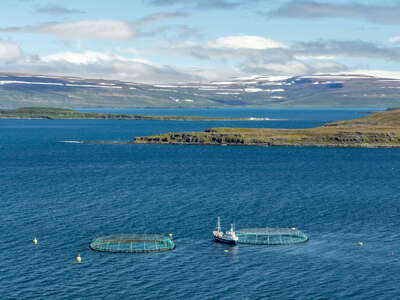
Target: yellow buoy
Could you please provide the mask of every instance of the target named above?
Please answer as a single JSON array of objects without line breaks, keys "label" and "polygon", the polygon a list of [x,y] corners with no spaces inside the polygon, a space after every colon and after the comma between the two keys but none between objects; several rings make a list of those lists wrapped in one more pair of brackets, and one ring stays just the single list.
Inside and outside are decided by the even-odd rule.
[{"label": "yellow buoy", "polygon": [[36,245],[38,244],[38,240],[35,236],[34,239],[32,241],[33,244]]},{"label": "yellow buoy", "polygon": [[231,251],[229,250],[224,250],[224,252],[228,253],[229,252]]},{"label": "yellow buoy", "polygon": [[171,233],[169,233],[169,237],[172,238],[173,238],[173,234]]},{"label": "yellow buoy", "polygon": [[79,253],[76,258],[76,262],[79,263],[83,262],[82,261],[82,259]]},{"label": "yellow buoy", "polygon": [[365,244],[362,242],[357,242],[358,247],[359,246],[363,246]]}]

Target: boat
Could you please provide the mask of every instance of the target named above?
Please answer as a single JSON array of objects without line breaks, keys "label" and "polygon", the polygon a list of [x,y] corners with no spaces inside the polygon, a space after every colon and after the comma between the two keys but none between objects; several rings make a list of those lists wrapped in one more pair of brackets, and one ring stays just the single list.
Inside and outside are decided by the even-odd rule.
[{"label": "boat", "polygon": [[231,226],[230,230],[229,230],[224,233],[221,228],[220,221],[220,217],[218,217],[217,224],[215,231],[213,231],[213,237],[215,242],[218,242],[227,244],[236,245],[238,242],[238,238],[235,232],[234,225],[235,224],[231,224]]}]

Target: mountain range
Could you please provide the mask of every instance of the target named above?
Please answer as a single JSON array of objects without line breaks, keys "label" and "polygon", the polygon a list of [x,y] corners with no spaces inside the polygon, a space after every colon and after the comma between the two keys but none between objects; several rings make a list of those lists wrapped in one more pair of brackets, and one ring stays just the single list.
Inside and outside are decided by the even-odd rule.
[{"label": "mountain range", "polygon": [[170,84],[148,84],[128,82],[114,80],[86,79],[76,77],[5,73],[0,73],[0,108],[14,108],[30,106],[74,108],[91,107],[164,107],[171,108],[186,107],[190,108],[203,107],[305,107],[309,106],[324,107],[393,107],[400,106],[400,79],[373,77],[375,76],[347,74],[335,75],[330,74],[292,77],[255,75],[250,77],[234,78],[228,81],[174,83]]}]

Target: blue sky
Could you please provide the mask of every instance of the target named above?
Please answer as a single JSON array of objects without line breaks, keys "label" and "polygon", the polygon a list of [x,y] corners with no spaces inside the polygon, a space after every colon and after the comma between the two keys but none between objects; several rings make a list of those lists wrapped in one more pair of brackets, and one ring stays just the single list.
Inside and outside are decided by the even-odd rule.
[{"label": "blue sky", "polygon": [[148,0],[81,1],[73,0],[66,2],[51,0],[2,0],[0,6],[2,14],[0,20],[0,71],[61,75],[114,79],[142,82],[162,82],[218,80],[259,74],[275,76],[289,76],[325,73],[364,73],[400,77],[400,1],[282,0]]}]

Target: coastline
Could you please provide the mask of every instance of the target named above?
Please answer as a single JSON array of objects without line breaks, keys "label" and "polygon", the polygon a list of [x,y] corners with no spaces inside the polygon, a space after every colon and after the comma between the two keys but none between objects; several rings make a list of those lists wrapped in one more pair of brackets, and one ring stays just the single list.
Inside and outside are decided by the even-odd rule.
[{"label": "coastline", "polygon": [[0,114],[0,119],[21,120],[85,120],[83,119],[92,120],[132,120],[139,121],[143,120],[174,121],[202,121],[206,122],[219,121],[250,121],[287,121],[288,119],[279,118],[281,119],[264,118],[252,118],[254,117],[246,118],[222,118],[214,117],[216,118],[205,117],[195,116],[197,117],[183,116],[177,116],[154,116],[140,115],[133,117],[128,116],[126,117],[71,117],[28,117],[6,116],[1,116]]},{"label": "coastline", "polygon": [[264,117],[221,117],[199,116],[169,115],[147,115],[135,114],[99,113],[81,112],[76,110],[44,107],[23,107],[25,108],[13,109],[0,109],[0,119],[30,120],[34,120],[38,119],[43,120],[45,119],[50,120],[58,119],[65,120],[75,120],[86,119],[90,120],[94,119],[103,120],[148,120],[171,121],[283,121],[288,119],[275,119]]},{"label": "coastline", "polygon": [[[251,146],[260,147],[306,147],[329,148],[368,148],[372,149],[377,148],[400,148],[400,144],[398,145],[362,144],[299,144],[277,143],[273,144],[261,143],[233,144],[206,143],[189,143],[167,142],[145,142],[133,140],[134,141],[76,141],[76,143],[85,144],[130,144],[135,145],[139,144],[158,145],[165,145],[186,146],[190,145],[195,146],[224,146],[253,147]],[[70,141],[61,141],[67,143]]]},{"label": "coastline", "polygon": [[326,147],[385,148],[396,148],[400,147],[400,110],[389,110],[378,112],[356,119],[345,121],[340,121],[326,124],[318,127],[303,129],[283,129],[261,128],[210,128],[202,132],[186,132],[168,133],[150,136],[138,137],[135,138],[135,143],[154,144],[172,144],[195,145],[238,145],[261,146],[303,146]]}]

